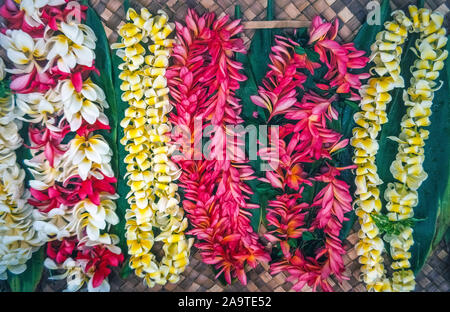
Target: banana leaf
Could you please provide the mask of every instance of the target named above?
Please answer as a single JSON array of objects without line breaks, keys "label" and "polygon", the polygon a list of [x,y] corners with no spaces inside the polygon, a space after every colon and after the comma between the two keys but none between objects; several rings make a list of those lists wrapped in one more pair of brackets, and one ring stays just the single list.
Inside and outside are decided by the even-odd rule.
[{"label": "banana leaf", "polygon": [[436,232],[432,244],[432,251],[436,248],[444,237],[445,237],[446,233],[450,233],[449,229],[450,227],[450,179],[446,182],[447,186],[443,196],[437,200],[439,200],[438,216],[436,223]]},{"label": "banana leaf", "polygon": [[[440,76],[443,82],[443,87],[435,93],[432,109],[431,126],[427,128],[430,132],[430,139],[426,142],[425,149],[425,156],[424,169],[428,174],[428,178],[419,190],[419,206],[414,209],[416,218],[425,218],[424,222],[418,222],[414,228],[414,238],[417,244],[413,245],[412,251],[413,261],[411,261],[414,271],[418,273],[435,247],[440,241],[450,225],[450,207],[449,203],[450,195],[449,187],[450,171],[450,146],[448,138],[450,137],[450,99],[448,95],[450,94],[450,86],[449,82],[450,74],[450,60],[447,58],[445,66]],[[447,43],[447,51],[450,47],[450,43]]]},{"label": "banana leaf", "polygon": [[[438,216],[436,224],[436,233],[433,239],[432,250],[437,247],[444,237],[448,245],[450,242],[450,174],[446,183],[446,188],[444,194],[442,198],[438,198],[439,201]],[[446,75],[446,80],[443,85],[447,87],[446,93],[444,90],[444,98],[447,97],[447,108],[448,106],[448,95],[450,91],[450,60],[447,59],[445,70],[442,74]],[[447,46],[447,52],[450,48],[450,36]],[[447,121],[447,126],[449,123]]]}]

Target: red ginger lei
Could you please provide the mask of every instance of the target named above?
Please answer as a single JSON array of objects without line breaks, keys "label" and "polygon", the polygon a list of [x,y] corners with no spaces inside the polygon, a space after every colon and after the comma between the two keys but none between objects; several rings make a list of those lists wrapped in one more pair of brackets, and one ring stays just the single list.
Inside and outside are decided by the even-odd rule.
[{"label": "red ginger lei", "polygon": [[[259,262],[267,262],[271,259],[264,250],[250,224],[248,209],[258,208],[258,206],[247,202],[252,191],[245,181],[254,179],[254,172],[243,155],[241,138],[236,133],[237,141],[233,147],[235,151],[231,160],[226,144],[225,125],[242,125],[240,114],[242,107],[234,93],[239,87],[239,82],[247,79],[239,71],[243,65],[233,59],[234,53],[246,53],[242,39],[234,37],[243,30],[239,20],[231,21],[227,15],[217,18],[213,12],[200,16],[190,9],[186,18],[186,26],[176,23],[177,42],[174,46],[172,58],[174,63],[167,71],[168,84],[170,89],[171,101],[176,110],[169,115],[172,123],[179,131],[173,136],[173,140],[183,146],[182,155],[173,156],[173,160],[182,168],[182,174],[179,180],[184,193],[183,207],[193,228],[188,234],[194,235],[199,241],[196,245],[200,250],[204,262],[215,266],[219,276],[223,273],[228,284],[236,277],[245,285],[247,281],[245,270],[246,263],[254,269]],[[198,143],[204,129],[208,131],[208,126],[214,130],[210,132],[210,155],[204,155],[190,146],[192,142]],[[202,127],[196,127],[197,121],[201,121]]]},{"label": "red ginger lei", "polygon": [[[271,242],[279,244],[282,254],[282,258],[271,263],[271,274],[277,274],[285,270],[289,275],[288,280],[294,284],[293,290],[300,291],[306,284],[316,290],[319,286],[324,291],[333,291],[328,279],[333,275],[339,280],[346,279],[343,275],[345,269],[342,256],[345,252],[339,236],[343,221],[347,220],[343,215],[352,209],[351,204],[352,200],[347,183],[339,179],[340,171],[354,167],[336,168],[325,160],[331,160],[331,154],[347,145],[348,139],[342,140],[342,135],[327,127],[327,122],[338,119],[338,114],[331,104],[338,98],[326,84],[316,84],[323,91],[320,96],[311,90],[305,90],[304,84],[308,71],[314,76],[315,69],[321,67],[320,63],[310,61],[306,54],[296,54],[295,49],[299,44],[287,38],[277,36],[275,45],[272,49],[270,69],[258,91],[258,96],[252,96],[253,103],[270,111],[269,122],[275,115],[282,115],[289,123],[280,126],[278,143],[274,146],[261,148],[259,154],[262,159],[274,161],[279,167],[274,166],[272,171],[268,171],[262,180],[281,190],[285,193],[268,202],[267,219],[270,231],[265,235]],[[324,37],[315,44],[321,44],[324,38],[332,48],[339,45],[342,57],[338,60],[333,53],[329,53],[320,45],[320,53],[321,61],[326,64],[329,70],[325,77],[329,80],[345,79],[346,73],[336,70],[339,61],[340,68],[359,68],[368,62],[367,58],[361,58],[357,64],[352,56],[361,57],[360,51],[349,45],[341,46],[334,41]],[[303,232],[313,232],[318,229],[323,232],[322,242],[314,247],[314,255],[306,254],[301,247],[292,247],[288,242],[302,238]],[[301,200],[305,185],[311,186],[315,180],[324,185],[309,204]],[[324,160],[318,174],[311,176],[304,170],[306,164],[320,160]],[[362,76],[356,76],[358,81],[353,80],[352,88],[356,89]],[[278,148],[279,160],[270,158]],[[338,88],[335,93],[349,93],[347,89]],[[298,101],[299,89],[303,90],[303,97]],[[355,99],[355,93],[351,90],[351,96]]]}]

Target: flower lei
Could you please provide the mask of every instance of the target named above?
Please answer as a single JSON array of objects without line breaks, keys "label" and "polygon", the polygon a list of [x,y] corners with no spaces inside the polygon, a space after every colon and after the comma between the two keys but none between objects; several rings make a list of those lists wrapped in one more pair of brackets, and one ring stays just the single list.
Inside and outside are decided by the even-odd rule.
[{"label": "flower lei", "polygon": [[[28,129],[32,159],[25,161],[34,179],[30,181],[30,204],[38,208],[39,219],[34,226],[41,235],[47,236],[47,258],[44,263],[48,269],[65,270],[63,274],[51,278],[56,279],[67,277],[67,290],[76,291],[86,283],[89,291],[106,291],[110,288],[106,278],[110,273],[110,267],[118,266],[123,259],[118,243],[118,237],[106,232],[110,226],[118,223],[114,200],[117,196],[113,185],[116,181],[110,163],[112,152],[103,136],[94,132],[100,129],[110,129],[104,109],[108,107],[103,90],[89,78],[91,72],[100,73],[94,66],[96,36],[89,27],[73,19],[74,15],[84,21],[87,7],[61,0],[37,1],[18,1],[19,8],[12,0],[7,0],[0,10],[1,14],[8,22],[0,41],[15,69],[7,70],[13,74],[10,87],[16,93],[17,106],[23,115],[22,119],[31,123]],[[75,137],[67,142],[67,134],[76,132]]]},{"label": "flower lei", "polygon": [[[271,275],[284,271],[289,273],[287,280],[294,283],[293,289],[299,291],[307,284],[315,290],[319,286],[324,291],[333,291],[328,279],[333,275],[339,280],[346,279],[342,274],[345,270],[342,256],[345,252],[339,236],[345,213],[351,211],[352,196],[349,191],[349,185],[338,177],[342,171],[353,167],[333,167],[332,154],[348,145],[348,139],[342,140],[342,134],[328,128],[330,121],[338,119],[338,112],[332,104],[343,99],[358,100],[356,91],[361,85],[361,80],[368,76],[351,74],[348,69],[363,68],[368,61],[363,51],[357,51],[352,43],[341,45],[334,40],[338,29],[338,23],[325,23],[317,16],[313,20],[309,33],[309,41],[300,44],[282,36],[277,36],[270,57],[272,64],[256,95],[251,97],[253,103],[267,109],[270,114],[268,121],[279,120],[282,115],[289,122],[279,126],[279,134],[269,133],[271,145],[260,149],[259,154],[262,159],[268,161],[271,168],[261,180],[284,193],[268,202],[267,217],[269,232],[264,236],[271,242],[279,245],[278,256],[282,258],[271,263]],[[313,87],[307,87],[306,83],[308,79],[321,80]],[[325,65],[327,70],[324,74],[320,74],[321,65],[318,59]],[[318,187],[319,191],[312,199],[312,203],[307,202]],[[313,59],[314,53],[318,54],[317,61]],[[272,156],[279,154],[277,160]]]},{"label": "flower lei", "polygon": [[[355,114],[354,118],[359,127],[354,128],[351,145],[355,147],[354,163],[358,165],[356,181],[357,189],[356,211],[361,225],[359,233],[360,240],[356,246],[363,278],[368,290],[379,291],[412,291],[415,286],[415,278],[409,260],[411,256],[409,249],[414,243],[412,235],[413,231],[410,221],[414,214],[414,207],[418,205],[418,195],[417,190],[427,177],[422,165],[424,161],[424,146],[430,132],[421,128],[430,125],[431,107],[437,79],[449,52],[441,49],[447,43],[446,32],[442,26],[443,18],[439,13],[424,9],[418,10],[416,6],[409,6],[410,19],[401,10],[393,12],[393,21],[385,23],[385,29],[377,35],[377,40],[372,47],[372,59],[375,65],[371,70],[372,76],[368,84],[361,89],[362,100],[360,106],[362,111]],[[420,32],[420,37],[415,43],[416,49],[413,49],[418,58],[411,69],[411,85],[403,95],[403,100],[408,109],[401,122],[401,132],[399,137],[389,137],[399,143],[398,153],[390,168],[391,173],[397,181],[393,183],[388,183],[384,196],[387,202],[387,216],[383,215],[378,186],[383,183],[376,173],[375,157],[379,147],[376,139],[383,123],[387,123],[386,108],[392,99],[389,92],[396,88],[404,88],[404,82],[400,72],[401,46],[406,40],[408,32]],[[391,267],[394,271],[391,280],[385,276],[382,253],[384,249],[384,243],[380,236],[386,224],[394,225],[396,230],[387,232],[383,239],[390,245],[390,254],[393,260]]]},{"label": "flower lei", "polygon": [[27,268],[26,262],[31,258],[33,252],[46,242],[33,227],[35,219],[33,215],[32,206],[27,203],[29,193],[25,192],[24,185],[25,174],[24,170],[19,167],[15,150],[19,148],[22,144],[22,140],[19,134],[19,130],[22,126],[17,120],[17,110],[14,105],[14,100],[9,91],[7,85],[5,78],[5,66],[3,61],[0,57],[0,177],[0,280],[7,280],[7,271],[16,274],[22,274]]},{"label": "flower lei", "polygon": [[[180,175],[180,170],[170,157],[174,149],[170,142],[171,124],[166,116],[172,108],[169,100],[167,82],[165,75],[169,60],[173,40],[167,39],[174,27],[168,20],[167,14],[161,10],[153,17],[147,9],[142,9],[140,14],[130,8],[127,13],[127,20],[131,21],[120,28],[119,32],[122,38],[122,43],[114,44],[112,48],[120,48],[116,54],[125,61],[119,67],[122,72],[119,78],[123,80],[121,85],[122,99],[130,104],[120,125],[124,128],[124,136],[121,141],[128,153],[124,161],[127,165],[128,186],[132,189],[127,196],[130,207],[126,214],[126,234],[131,266],[148,287],[152,287],[156,284],[164,285],[168,282],[175,283],[180,279],[180,275],[189,263],[189,255],[193,240],[185,237],[184,232],[188,225],[188,221],[184,216],[184,211],[179,205],[178,186],[174,183]],[[159,262],[151,251],[155,241],[163,243],[164,258]],[[148,48],[150,53],[146,55],[146,50],[141,44],[150,41]],[[152,228],[158,229],[160,233],[156,238]]]},{"label": "flower lei", "polygon": [[[169,116],[172,122],[177,128],[173,135],[173,140],[181,147],[181,153],[172,157],[182,170],[180,178],[180,185],[184,192],[183,205],[193,229],[188,233],[195,236],[199,241],[196,245],[200,250],[204,263],[214,265],[218,278],[223,272],[226,282],[231,283],[236,276],[244,286],[247,281],[245,270],[247,264],[254,269],[259,262],[269,262],[269,256],[259,241],[250,224],[248,209],[258,208],[247,202],[252,191],[244,181],[254,179],[253,171],[244,158],[240,145],[242,139],[238,133],[225,133],[225,124],[236,126],[243,122],[239,115],[242,108],[235,94],[240,82],[247,78],[238,71],[243,67],[241,63],[232,60],[234,53],[246,53],[241,38],[233,37],[243,30],[238,19],[229,23],[229,16],[225,15],[218,18],[212,12],[199,17],[193,10],[189,10],[186,19],[186,26],[176,23],[177,40],[173,52],[173,64],[167,71],[168,82],[173,105],[177,110]],[[204,156],[197,148],[200,143],[204,128],[210,137],[209,154]],[[227,135],[233,135],[236,144],[233,148],[224,147]],[[229,150],[234,150],[236,155],[228,156]]]}]

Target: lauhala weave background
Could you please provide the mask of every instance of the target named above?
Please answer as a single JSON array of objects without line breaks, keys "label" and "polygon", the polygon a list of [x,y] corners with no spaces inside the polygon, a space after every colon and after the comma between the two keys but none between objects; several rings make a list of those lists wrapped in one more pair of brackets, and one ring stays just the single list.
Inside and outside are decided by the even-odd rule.
[{"label": "lauhala weave background", "polygon": [[[269,265],[259,266],[248,273],[248,283],[245,287],[238,283],[231,285],[225,285],[214,278],[214,274],[210,266],[201,262],[201,256],[194,247],[191,254],[190,263],[177,284],[158,285],[150,289],[143,285],[143,281],[132,273],[127,279],[121,279],[117,269],[110,276],[111,291],[122,291],[126,292],[143,291],[265,291],[285,292],[291,290],[292,284],[285,281],[286,277],[283,272],[273,276],[268,273]],[[311,20],[316,14],[329,21],[338,18],[340,22],[340,27],[338,39],[345,42],[351,41],[354,37],[367,15],[366,6],[369,0],[275,0],[275,19],[284,20]],[[220,14],[224,12],[233,16],[235,5],[240,4],[243,21],[265,20],[267,0],[162,0],[130,0],[130,6],[136,9],[146,7],[152,12],[162,9],[168,13],[172,21],[183,21],[188,8],[194,8],[199,13],[210,11]],[[450,292],[450,265],[449,246],[442,241],[430,257],[417,278],[416,291],[445,292]],[[347,253],[343,258],[346,265],[346,275],[350,279],[340,284],[334,283],[333,287],[335,291],[365,291],[365,286],[359,279],[359,265],[354,247],[358,239],[359,224],[356,222],[350,234],[344,242]],[[119,26],[125,23],[125,14],[123,6],[123,0],[91,0],[90,3],[101,17],[107,35],[110,42],[116,42],[118,35],[117,30]],[[426,0],[426,7],[439,11],[445,15],[445,25],[450,34],[450,0]],[[48,271],[45,270],[41,282],[38,286],[37,291],[62,291],[65,286],[65,281],[48,281]],[[407,9],[408,4],[415,4],[416,0],[390,0],[392,8]],[[247,29],[243,37],[248,47],[253,31]],[[305,291],[312,291],[306,285]]]}]

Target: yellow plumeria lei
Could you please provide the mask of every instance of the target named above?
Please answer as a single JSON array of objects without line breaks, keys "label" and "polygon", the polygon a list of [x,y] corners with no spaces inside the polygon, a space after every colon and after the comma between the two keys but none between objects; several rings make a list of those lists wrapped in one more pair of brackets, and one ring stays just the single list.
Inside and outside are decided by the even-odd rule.
[{"label": "yellow plumeria lei", "polygon": [[[412,235],[413,230],[408,222],[404,223],[398,232],[385,235],[384,239],[389,243],[393,262],[391,267],[394,271],[392,279],[388,279],[385,274],[382,255],[384,247],[376,221],[383,218],[389,222],[407,221],[415,215],[413,209],[418,203],[417,189],[427,177],[422,165],[424,160],[424,146],[429,132],[421,128],[430,124],[431,107],[437,79],[449,52],[441,49],[447,44],[446,31],[442,28],[443,18],[441,14],[424,9],[418,10],[416,6],[409,6],[410,19],[400,10],[393,12],[394,21],[385,23],[385,29],[377,35],[377,40],[372,47],[372,59],[376,66],[370,69],[373,76],[361,90],[362,100],[360,106],[362,111],[355,114],[354,118],[358,126],[354,129],[351,143],[355,148],[354,162],[358,165],[355,182],[357,187],[356,211],[361,227],[359,234],[360,240],[356,246],[363,278],[368,290],[379,291],[412,291],[415,286],[415,278],[409,260],[411,256],[409,249],[414,243]],[[379,185],[383,183],[376,172],[375,157],[379,147],[376,139],[383,123],[387,122],[386,107],[392,99],[389,92],[396,88],[404,88],[404,82],[400,72],[400,61],[402,53],[402,45],[408,36],[408,32],[420,32],[420,37],[415,43],[416,49],[413,49],[418,58],[411,69],[412,74],[411,87],[404,91],[403,100],[408,109],[401,122],[401,132],[398,138],[389,137],[399,143],[398,153],[389,170],[397,182],[389,183],[385,193],[387,216],[382,216]]]},{"label": "yellow plumeria lei", "polygon": [[[40,236],[33,226],[35,222],[33,214],[33,207],[27,203],[29,195],[24,189],[25,171],[18,166],[15,150],[22,145],[22,140],[19,134],[20,124],[17,120],[17,114],[12,96],[7,91],[4,97],[0,98],[0,280],[7,280],[7,271],[16,274],[23,273],[27,268],[26,263],[31,257],[33,252],[37,250],[45,241],[45,237]],[[0,57],[0,81],[4,80],[4,62]]]},{"label": "yellow plumeria lei", "polygon": [[[131,190],[127,196],[130,207],[126,213],[126,236],[130,257],[130,267],[134,269],[137,276],[144,278],[145,285],[152,287],[156,284],[176,283],[189,262],[189,255],[193,240],[185,237],[184,232],[188,224],[183,210],[179,205],[178,187],[174,182],[180,176],[180,169],[169,159],[175,148],[169,144],[171,125],[166,115],[173,108],[169,102],[167,82],[165,76],[173,41],[167,38],[174,28],[173,24],[167,23],[168,17],[164,11],[158,11],[158,16],[153,16],[145,7],[139,14],[131,8],[127,13],[127,20],[131,21],[120,28],[119,33],[122,38],[122,43],[113,44],[113,48],[119,48],[117,55],[125,61],[119,66],[123,101],[130,103],[121,124],[124,129],[124,136],[121,141],[128,153],[126,159],[128,183]],[[155,241],[162,241],[164,256],[159,263],[151,250]],[[157,228],[162,232],[155,238],[152,228]],[[146,50],[141,43],[148,43],[149,55],[145,56]]]}]

